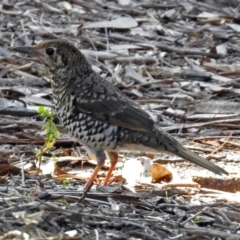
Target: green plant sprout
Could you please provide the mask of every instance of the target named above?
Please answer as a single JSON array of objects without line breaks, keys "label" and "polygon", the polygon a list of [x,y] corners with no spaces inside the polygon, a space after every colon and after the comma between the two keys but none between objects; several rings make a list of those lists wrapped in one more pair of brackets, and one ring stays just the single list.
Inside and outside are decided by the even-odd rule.
[{"label": "green plant sprout", "polygon": [[56,125],[53,121],[53,111],[46,108],[43,106],[39,106],[37,111],[39,115],[45,118],[44,123],[45,121],[44,127],[46,134],[46,136],[44,144],[41,148],[39,152],[37,154],[37,156],[36,156],[39,163],[39,170],[41,165],[43,155],[49,151],[53,146],[56,140],[60,135],[60,133],[58,130]]},{"label": "green plant sprout", "polygon": [[196,222],[199,222],[201,220],[201,216],[197,215],[199,216],[197,216],[193,219],[195,223]]},{"label": "green plant sprout", "polygon": [[69,185],[67,180],[65,179],[63,181],[62,179],[62,184],[65,188],[66,187]]}]

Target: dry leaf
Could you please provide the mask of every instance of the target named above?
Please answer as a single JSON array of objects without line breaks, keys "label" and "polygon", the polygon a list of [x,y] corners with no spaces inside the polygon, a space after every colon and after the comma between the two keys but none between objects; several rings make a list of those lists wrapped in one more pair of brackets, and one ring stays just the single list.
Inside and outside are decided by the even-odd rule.
[{"label": "dry leaf", "polygon": [[167,169],[163,166],[157,163],[153,163],[151,167],[151,171],[152,181],[155,182],[159,182],[164,181],[168,182],[172,180],[172,173]]},{"label": "dry leaf", "polygon": [[21,169],[12,165],[8,164],[0,164],[0,176],[3,176],[10,173],[10,174],[17,175],[21,172]]},{"label": "dry leaf", "polygon": [[60,175],[63,174],[67,174],[67,172],[65,171],[56,164],[54,164],[54,174]]}]

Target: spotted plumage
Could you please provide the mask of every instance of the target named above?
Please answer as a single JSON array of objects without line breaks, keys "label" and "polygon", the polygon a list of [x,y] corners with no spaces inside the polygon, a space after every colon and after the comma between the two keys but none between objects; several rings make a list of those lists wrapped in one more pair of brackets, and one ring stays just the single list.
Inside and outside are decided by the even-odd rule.
[{"label": "spotted plumage", "polygon": [[46,65],[51,75],[51,80],[53,97],[58,116],[65,127],[81,144],[85,146],[90,156],[96,158],[98,164],[92,176],[85,187],[90,185],[103,165],[106,158],[105,152],[107,152],[112,164],[104,183],[106,185],[113,169],[117,161],[117,151],[121,150],[136,151],[161,152],[162,151],[170,152],[187,160],[203,167],[217,174],[227,174],[227,172],[221,168],[186,149],[178,142],[155,123],[147,112],[141,109],[139,105],[124,95],[120,90],[110,83],[94,72],[82,53],[78,49],[68,42],[59,40],[49,40],[32,47],[18,47],[13,50],[38,57],[42,63]]}]

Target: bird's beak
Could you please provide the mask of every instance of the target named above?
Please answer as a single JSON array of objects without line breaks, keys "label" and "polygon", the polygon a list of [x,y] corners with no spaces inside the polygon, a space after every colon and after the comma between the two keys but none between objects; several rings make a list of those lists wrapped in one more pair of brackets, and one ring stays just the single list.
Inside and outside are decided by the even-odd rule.
[{"label": "bird's beak", "polygon": [[40,57],[42,54],[38,51],[33,48],[35,47],[25,46],[19,46],[21,47],[17,47],[11,48],[11,50],[17,52],[30,55],[33,56]]}]

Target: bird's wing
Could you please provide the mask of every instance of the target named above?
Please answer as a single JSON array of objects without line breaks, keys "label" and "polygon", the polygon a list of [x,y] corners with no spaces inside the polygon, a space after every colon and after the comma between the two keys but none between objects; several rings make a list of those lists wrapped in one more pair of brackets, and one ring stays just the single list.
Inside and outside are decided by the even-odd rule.
[{"label": "bird's wing", "polygon": [[148,113],[141,109],[139,105],[127,97],[117,88],[109,82],[103,79],[98,75],[94,73],[92,76],[89,76],[85,79],[75,83],[71,90],[72,95],[75,96],[74,102],[75,101],[74,105],[78,111],[86,113],[97,119],[105,121],[110,123],[127,129],[153,133],[155,129],[155,123],[152,119]]}]

